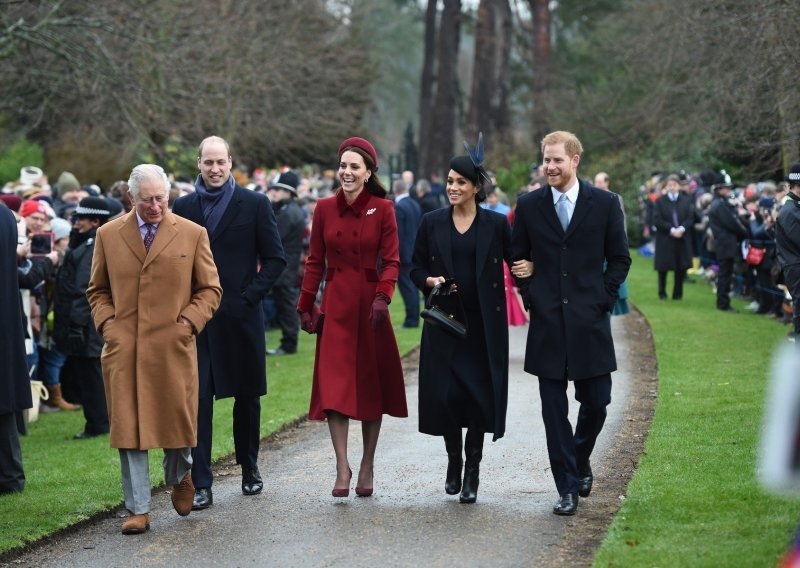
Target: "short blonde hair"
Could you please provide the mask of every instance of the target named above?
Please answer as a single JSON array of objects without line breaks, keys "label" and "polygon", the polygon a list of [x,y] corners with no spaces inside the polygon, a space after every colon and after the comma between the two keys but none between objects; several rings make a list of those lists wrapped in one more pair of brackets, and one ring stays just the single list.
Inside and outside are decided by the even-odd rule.
[{"label": "short blonde hair", "polygon": [[545,146],[563,143],[566,152],[570,157],[576,155],[580,156],[583,152],[583,148],[581,143],[573,133],[565,131],[555,131],[546,135],[541,142],[541,149],[543,154],[544,152]]}]

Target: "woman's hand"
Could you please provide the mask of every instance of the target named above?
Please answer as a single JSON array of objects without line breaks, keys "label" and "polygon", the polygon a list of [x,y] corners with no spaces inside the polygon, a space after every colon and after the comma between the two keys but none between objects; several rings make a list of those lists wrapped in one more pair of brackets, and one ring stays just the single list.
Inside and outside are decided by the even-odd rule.
[{"label": "woman's hand", "polygon": [[534,263],[531,261],[523,259],[514,262],[512,266],[511,271],[514,276],[518,278],[527,278],[532,276],[534,272]]},{"label": "woman's hand", "polygon": [[428,277],[426,280],[426,287],[431,288],[435,287],[437,285],[445,282],[445,277],[441,276],[438,276],[434,277]]}]

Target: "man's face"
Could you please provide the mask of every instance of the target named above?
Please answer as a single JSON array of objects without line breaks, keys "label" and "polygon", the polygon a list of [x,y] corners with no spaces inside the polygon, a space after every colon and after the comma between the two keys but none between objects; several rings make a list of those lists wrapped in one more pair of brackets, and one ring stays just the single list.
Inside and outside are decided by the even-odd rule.
[{"label": "man's face", "polygon": [[487,205],[493,207],[497,204],[498,200],[496,193],[492,192],[486,195],[486,201]]},{"label": "man's face", "polygon": [[278,203],[283,201],[289,198],[291,194],[286,190],[279,188],[272,188],[267,191],[267,196],[270,201],[274,203]]},{"label": "man's face", "polygon": [[604,174],[599,174],[595,176],[594,183],[595,186],[602,189],[609,189],[609,181],[608,177]]},{"label": "man's face", "polygon": [[140,217],[147,223],[155,224],[160,223],[163,218],[164,213],[168,206],[168,193],[162,180],[158,179],[145,179],[140,184],[138,195],[135,196],[129,192],[131,201]]},{"label": "man's face", "polygon": [[224,144],[216,141],[209,141],[203,145],[202,155],[198,159],[198,167],[207,189],[215,189],[223,186],[228,181],[232,164],[231,158]]},{"label": "man's face", "polygon": [[545,146],[543,164],[544,172],[549,184],[556,189],[560,191],[566,191],[572,184],[576,176],[577,169],[580,159],[580,155],[569,156],[566,151],[563,142]]},{"label": "man's face", "polygon": [[45,214],[39,212],[35,212],[25,217],[25,221],[29,232],[38,232],[43,231],[45,226],[47,222],[47,218]]},{"label": "man's face", "polygon": [[80,200],[89,195],[85,190],[79,189],[75,189],[66,192],[61,196],[61,200],[65,203],[78,204]]},{"label": "man's face", "polygon": [[666,189],[668,193],[673,194],[677,194],[680,189],[680,185],[677,181],[671,180],[667,182]]}]

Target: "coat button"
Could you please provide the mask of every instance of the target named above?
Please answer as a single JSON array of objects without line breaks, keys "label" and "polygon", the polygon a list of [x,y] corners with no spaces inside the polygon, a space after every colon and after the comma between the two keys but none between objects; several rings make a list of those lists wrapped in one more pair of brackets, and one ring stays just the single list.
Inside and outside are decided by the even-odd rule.
[{"label": "coat button", "polygon": [[342,234],[342,232],[341,231],[337,231],[337,236],[341,236]]},{"label": "coat button", "polygon": [[353,233],[354,238],[356,236],[358,236],[358,234],[355,230]]},{"label": "coat button", "polygon": [[500,306],[497,306],[496,309],[497,312],[500,312],[501,310]]},{"label": "coat button", "polygon": [[493,288],[497,288],[497,284],[496,282],[492,284]]},{"label": "coat button", "polygon": [[497,258],[493,258],[493,262],[496,263],[498,262],[498,259]]},{"label": "coat button", "polygon": [[567,245],[565,244],[561,246],[562,250],[567,250]]},{"label": "coat button", "polygon": [[436,259],[435,255],[432,255],[431,257],[431,261],[435,261]]},{"label": "coat button", "polygon": [[341,249],[336,249],[336,253],[339,254],[343,253],[342,252]]},{"label": "coat button", "polygon": [[568,300],[567,298],[563,298],[562,301],[563,304],[568,304]]},{"label": "coat button", "polygon": [[565,270],[563,273],[562,271],[562,276],[565,277],[569,276],[568,275],[568,274]]}]

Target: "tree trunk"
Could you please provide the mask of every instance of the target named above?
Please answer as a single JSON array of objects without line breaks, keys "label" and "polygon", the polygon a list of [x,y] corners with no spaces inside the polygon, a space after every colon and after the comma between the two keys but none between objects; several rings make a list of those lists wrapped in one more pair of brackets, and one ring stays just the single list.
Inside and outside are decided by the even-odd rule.
[{"label": "tree trunk", "polygon": [[429,177],[434,165],[430,163],[430,138],[432,126],[433,109],[434,71],[436,55],[436,43],[437,31],[436,26],[437,8],[438,0],[428,0],[425,18],[424,55],[421,83],[419,109],[420,115],[419,138],[419,160],[420,176]]},{"label": "tree trunk", "polygon": [[469,108],[467,116],[466,135],[472,144],[477,138],[478,132],[482,131],[487,138],[499,138],[505,135],[510,124],[510,116],[508,98],[510,89],[509,70],[512,31],[511,12],[508,0],[481,0],[478,8],[475,38],[475,56]]},{"label": "tree trunk", "polygon": [[445,0],[438,35],[438,66],[436,95],[434,101],[430,149],[428,153],[430,169],[424,174],[428,175],[435,170],[446,174],[447,165],[453,154],[458,86],[457,69],[460,34],[461,0]]},{"label": "tree trunk", "polygon": [[549,123],[547,98],[549,93],[551,79],[550,75],[551,47],[550,22],[551,18],[548,0],[529,0],[534,33],[533,76],[533,110],[534,114],[533,127],[534,140],[537,145],[549,130]]}]

